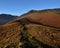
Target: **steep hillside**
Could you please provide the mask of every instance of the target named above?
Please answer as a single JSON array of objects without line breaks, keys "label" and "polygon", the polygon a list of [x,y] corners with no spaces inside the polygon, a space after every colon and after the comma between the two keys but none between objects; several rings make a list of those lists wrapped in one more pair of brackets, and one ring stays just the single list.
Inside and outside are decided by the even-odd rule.
[{"label": "steep hillside", "polygon": [[4,24],[17,18],[17,16],[15,16],[7,14],[0,14],[0,24]]},{"label": "steep hillside", "polygon": [[[52,12],[48,10],[36,11],[32,10],[26,14],[22,15],[21,18],[29,18],[29,20],[33,21],[34,22],[41,23],[45,25],[47,25],[55,27],[60,28],[60,14],[56,14],[55,12]],[[23,16],[24,16],[25,17],[23,17]]]},{"label": "steep hillside", "polygon": [[59,21],[60,23],[60,18],[59,14],[54,13],[56,12],[47,11],[43,10],[45,11],[31,11],[26,14],[23,15],[19,18],[10,22],[5,24],[1,26],[0,27],[0,48],[60,48],[60,25]]}]

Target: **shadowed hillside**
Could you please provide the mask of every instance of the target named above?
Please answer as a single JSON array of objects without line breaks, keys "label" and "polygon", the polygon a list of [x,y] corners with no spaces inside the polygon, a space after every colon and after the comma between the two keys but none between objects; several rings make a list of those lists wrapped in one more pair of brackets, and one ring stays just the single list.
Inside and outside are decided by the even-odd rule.
[{"label": "shadowed hillside", "polygon": [[60,15],[55,13],[56,12],[49,11],[49,10],[35,11],[33,10],[23,15],[16,19],[1,26],[0,27],[0,48],[60,48]]},{"label": "shadowed hillside", "polygon": [[17,16],[15,16],[7,14],[0,14],[0,24],[4,24],[17,18]]}]

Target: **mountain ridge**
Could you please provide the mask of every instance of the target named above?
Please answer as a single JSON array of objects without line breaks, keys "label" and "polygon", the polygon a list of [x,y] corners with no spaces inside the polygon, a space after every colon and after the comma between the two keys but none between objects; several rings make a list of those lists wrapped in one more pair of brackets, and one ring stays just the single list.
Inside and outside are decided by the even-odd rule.
[{"label": "mountain ridge", "polygon": [[[59,29],[57,28],[52,28],[55,27],[56,24],[57,26],[57,23],[55,24],[56,23],[53,24],[51,23],[55,22],[55,19],[57,20],[56,22],[60,22],[60,20],[58,21],[57,19],[60,19],[60,18],[59,15],[60,17],[59,13],[58,15],[54,12],[48,11],[44,12],[46,11],[43,12],[43,10],[41,14],[41,12],[34,12],[34,11],[31,13],[25,14],[21,16],[16,19],[9,22],[5,24],[0,26],[0,48],[4,48],[2,47],[7,48],[13,48],[11,47],[16,48],[60,48],[60,27]],[[53,25],[53,27],[51,27],[52,24]],[[42,22],[43,19],[44,22]],[[58,25],[59,27],[60,25],[60,24]],[[51,26],[47,26],[49,25],[50,25]],[[49,18],[49,22],[48,20]],[[48,22],[49,24],[47,24]],[[47,25],[45,25],[46,23]],[[47,23],[46,22],[47,20]]]}]

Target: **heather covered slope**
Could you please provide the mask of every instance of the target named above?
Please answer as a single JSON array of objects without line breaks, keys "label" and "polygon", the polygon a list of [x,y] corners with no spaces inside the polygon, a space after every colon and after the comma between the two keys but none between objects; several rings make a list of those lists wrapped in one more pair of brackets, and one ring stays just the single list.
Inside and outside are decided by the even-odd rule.
[{"label": "heather covered slope", "polygon": [[[59,15],[53,12],[47,11],[32,11],[34,12],[31,11],[29,12],[28,13],[23,15],[19,18],[8,23],[1,26],[0,27],[0,48],[4,48],[2,47],[7,48],[13,48],[11,47],[16,48],[60,48],[60,29],[59,25],[60,27],[59,23],[58,25],[56,24],[60,21],[57,21],[60,19]],[[53,23],[54,22],[56,23]]]}]

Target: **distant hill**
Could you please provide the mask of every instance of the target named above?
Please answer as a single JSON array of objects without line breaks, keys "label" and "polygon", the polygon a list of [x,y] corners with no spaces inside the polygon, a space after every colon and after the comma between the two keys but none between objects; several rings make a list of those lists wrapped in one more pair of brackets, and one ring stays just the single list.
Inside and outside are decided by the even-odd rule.
[{"label": "distant hill", "polygon": [[22,15],[16,19],[5,24],[1,25],[0,26],[0,48],[60,48],[60,14],[58,14],[54,11],[50,11],[50,9],[48,10],[49,9],[45,10],[40,10],[42,11],[38,10],[40,11],[32,10],[27,13]]},{"label": "distant hill", "polygon": [[15,16],[7,14],[0,14],[0,24],[4,24],[17,18],[17,16]]}]

